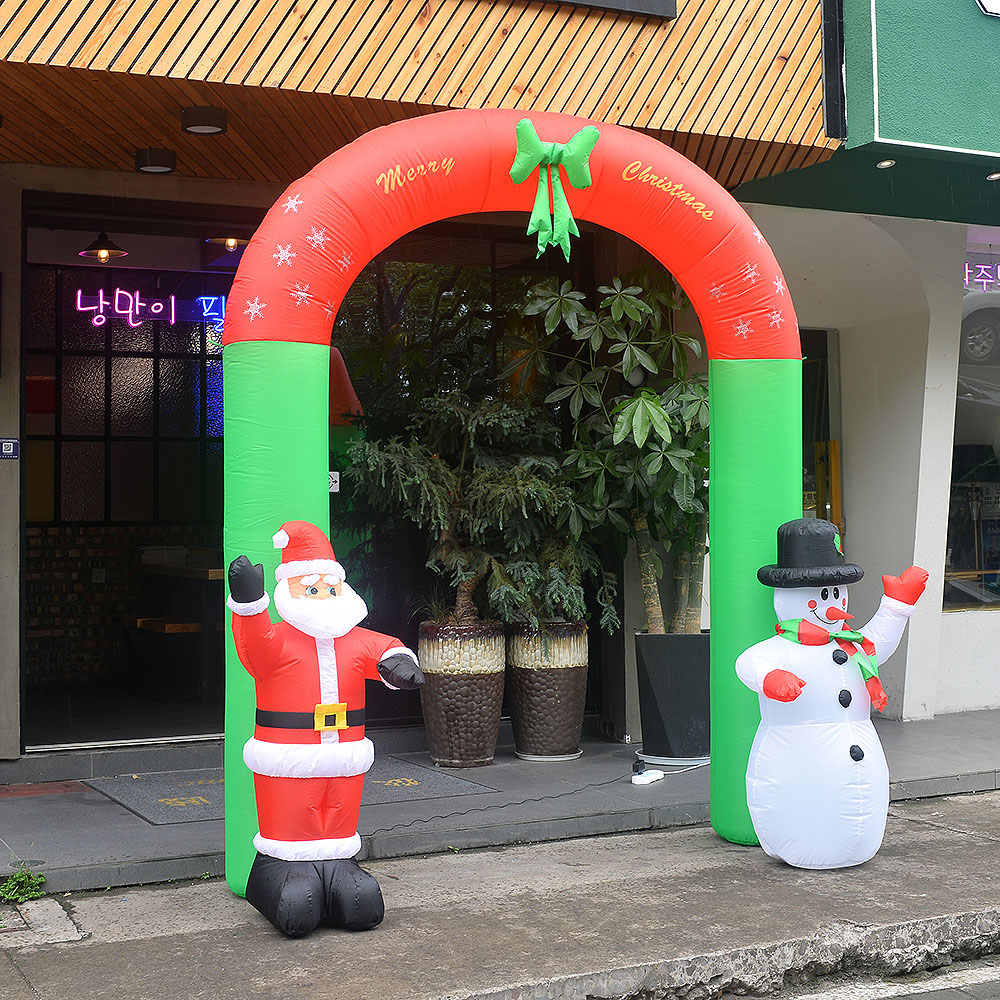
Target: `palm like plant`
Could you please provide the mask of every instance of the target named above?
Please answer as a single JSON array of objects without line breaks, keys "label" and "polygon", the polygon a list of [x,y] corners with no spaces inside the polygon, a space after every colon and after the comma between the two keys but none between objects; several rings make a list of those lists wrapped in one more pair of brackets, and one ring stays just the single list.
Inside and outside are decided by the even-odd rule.
[{"label": "palm like plant", "polygon": [[678,331],[675,322],[687,303],[668,275],[644,275],[632,285],[619,278],[598,290],[603,297],[596,309],[586,308],[584,295],[568,282],[539,284],[529,291],[521,316],[536,319],[505,341],[513,356],[502,375],[515,376],[523,387],[536,376],[552,385],[544,402],[567,415],[571,441],[562,469],[562,480],[573,489],[573,501],[562,512],[574,540],[613,538],[622,549],[630,538],[636,543],[649,632],[666,632],[658,584],[664,568],[654,541],[660,541],[674,556],[674,612],[669,631],[698,631],[700,624],[701,579],[707,523],[708,395],[705,376],[689,373],[689,355],[700,356],[701,346],[696,338]]},{"label": "palm like plant", "polygon": [[603,624],[614,627],[614,579],[604,574],[595,553],[585,541],[573,541],[557,526],[566,522],[573,499],[571,486],[560,478],[556,429],[540,410],[524,400],[497,398],[474,401],[460,392],[433,396],[419,405],[407,428],[408,437],[356,441],[349,450],[350,465],[346,473],[356,498],[365,498],[376,513],[408,519],[427,536],[429,566],[441,575],[453,591],[454,600],[444,620],[457,625],[478,621],[484,613],[508,621],[520,619],[536,624],[551,617],[586,618],[583,582],[588,574],[597,577]]}]

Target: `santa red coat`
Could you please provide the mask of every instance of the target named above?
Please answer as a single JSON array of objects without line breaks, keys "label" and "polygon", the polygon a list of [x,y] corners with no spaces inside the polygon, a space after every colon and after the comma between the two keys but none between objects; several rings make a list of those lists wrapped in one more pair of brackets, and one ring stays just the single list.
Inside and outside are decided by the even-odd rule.
[{"label": "santa red coat", "polygon": [[[254,842],[258,852],[288,861],[352,858],[361,847],[357,826],[364,776],[374,761],[374,746],[365,735],[363,722],[340,728],[288,728],[259,724],[244,749],[244,761],[254,774],[259,826]],[[381,679],[376,664],[390,655],[401,653],[416,658],[398,639],[357,626],[339,639],[317,639],[283,621],[273,625],[266,611],[267,596],[247,606],[229,600],[238,657],[255,680],[257,711],[307,713],[322,725],[337,726],[356,721],[365,704],[365,679]]]}]

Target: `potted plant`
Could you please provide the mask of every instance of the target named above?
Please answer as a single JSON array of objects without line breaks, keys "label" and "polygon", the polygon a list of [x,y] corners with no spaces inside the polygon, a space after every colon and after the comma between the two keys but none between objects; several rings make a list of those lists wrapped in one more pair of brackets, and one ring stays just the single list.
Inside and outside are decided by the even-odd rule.
[{"label": "potted plant", "polygon": [[595,596],[600,609],[600,626],[612,633],[620,624],[614,605],[617,587],[615,578],[605,570],[593,548],[582,539],[572,540],[567,529],[553,531],[536,558],[520,567],[532,577],[521,590],[523,597],[510,608],[497,605],[497,612],[508,621],[507,662],[515,752],[523,759],[552,761],[573,759],[583,753],[580,744],[586,699],[588,664],[587,606],[583,582],[589,577],[598,583]]},{"label": "potted plant", "polygon": [[[421,698],[432,758],[442,766],[477,766],[490,763],[495,753],[504,684],[504,630],[501,618],[537,619],[539,579],[550,569],[539,562],[558,521],[571,500],[571,488],[559,478],[556,428],[529,400],[500,397],[475,400],[460,392],[432,396],[417,406],[404,436],[355,442],[349,450],[350,465],[346,472],[355,495],[364,495],[375,511],[413,523],[427,540],[427,563],[446,585],[452,598],[437,620],[420,624],[419,656],[426,679]],[[565,581],[554,577],[547,581],[556,591]]]},{"label": "potted plant", "polygon": [[[551,387],[544,400],[568,421],[571,443],[561,471],[575,493],[568,525],[574,538],[611,539],[622,553],[629,542],[635,542],[648,630],[636,637],[645,751],[658,742],[663,757],[700,756],[708,750],[707,643],[699,636],[704,544],[707,526],[708,398],[706,378],[689,371],[689,356],[700,356],[700,341],[677,328],[687,301],[668,274],[643,272],[630,283],[619,278],[598,289],[602,297],[594,310],[585,306],[585,296],[568,282],[539,284],[530,290],[521,314],[540,318],[529,334],[507,338],[513,356],[505,371],[525,380],[537,372]],[[703,647],[702,662],[692,670],[661,665],[660,648],[667,633],[685,634],[684,645]],[[661,547],[672,555],[673,613],[667,626],[660,597]],[[674,690],[657,710],[652,697],[663,683]],[[669,718],[672,709],[679,709],[680,718]]]}]

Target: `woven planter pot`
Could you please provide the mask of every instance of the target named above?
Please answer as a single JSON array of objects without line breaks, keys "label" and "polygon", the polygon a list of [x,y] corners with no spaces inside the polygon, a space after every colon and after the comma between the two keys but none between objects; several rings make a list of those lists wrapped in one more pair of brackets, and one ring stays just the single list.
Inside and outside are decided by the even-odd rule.
[{"label": "woven planter pot", "polygon": [[426,681],[421,689],[421,702],[431,757],[435,764],[446,767],[472,767],[490,764],[494,760],[502,706],[505,664],[503,627],[497,624],[445,625],[424,621],[419,629],[419,661]]},{"label": "woven planter pot", "polygon": [[542,631],[519,625],[512,627],[507,643],[507,658],[511,673],[512,720],[516,754],[524,759],[539,760],[558,760],[573,759],[581,754],[580,743],[586,695],[588,652],[586,625],[581,622],[558,622],[545,624]]}]

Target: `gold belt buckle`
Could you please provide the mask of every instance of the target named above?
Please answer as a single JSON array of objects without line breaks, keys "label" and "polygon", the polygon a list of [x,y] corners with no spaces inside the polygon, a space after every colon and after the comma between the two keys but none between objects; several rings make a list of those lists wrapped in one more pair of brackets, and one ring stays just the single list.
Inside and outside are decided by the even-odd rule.
[{"label": "gold belt buckle", "polygon": [[[314,717],[314,730],[321,732],[344,729],[348,728],[346,716],[347,712],[347,704],[341,703],[339,704],[320,704],[315,706]],[[326,718],[332,714],[335,720],[333,725],[327,724]]]}]

